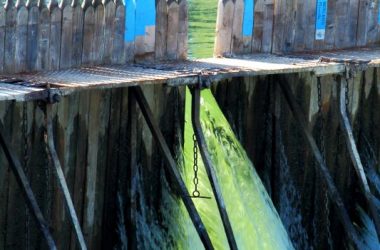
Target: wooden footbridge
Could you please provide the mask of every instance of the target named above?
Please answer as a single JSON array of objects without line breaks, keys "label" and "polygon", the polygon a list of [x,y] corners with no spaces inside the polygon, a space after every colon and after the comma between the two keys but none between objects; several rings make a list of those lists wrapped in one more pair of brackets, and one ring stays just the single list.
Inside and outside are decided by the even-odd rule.
[{"label": "wooden footbridge", "polygon": [[[91,89],[96,90],[130,88],[129,102],[132,107],[138,103],[153,135],[160,147],[167,162],[166,170],[172,177],[203,243],[208,250],[213,248],[210,238],[181,178],[169,148],[140,85],[191,86],[194,97],[193,108],[193,122],[202,153],[231,249],[237,249],[236,243],[214,171],[208,155],[199,121],[199,99],[200,89],[228,78],[276,75],[281,89],[317,160],[316,169],[323,177],[340,220],[353,246],[360,248],[360,243],[347,211],[319,149],[308,129],[306,120],[288,85],[281,80],[282,75],[306,72],[319,78],[324,75],[337,75],[339,80],[341,103],[340,115],[351,157],[358,175],[359,182],[368,203],[379,236],[380,224],[377,211],[373,206],[373,198],[365,176],[344,104],[344,82],[348,82],[357,72],[380,67],[380,48],[376,47],[380,40],[380,27],[378,20],[380,5],[378,1],[340,0],[336,1],[316,0],[310,5],[304,1],[296,0],[220,0],[216,28],[215,58],[191,60],[186,58],[188,17],[186,0],[126,0],[125,5],[120,1],[75,1],[71,2],[17,1],[8,0],[0,10],[0,101],[41,102],[46,122],[46,141],[51,162],[67,207],[76,238],[81,249],[86,249],[88,244],[96,248],[92,241],[95,236],[83,234],[81,220],[77,215],[75,207],[58,154],[55,148],[52,107],[63,97]],[[28,204],[50,248],[55,250],[56,244],[33,192],[27,174],[9,142],[5,128],[0,121],[0,143],[19,184],[24,192]],[[88,169],[87,195],[92,194],[88,188],[97,181],[90,178],[93,170]],[[90,206],[81,204],[87,208],[85,218],[94,216]],[[135,137],[132,129],[131,138]]]}]

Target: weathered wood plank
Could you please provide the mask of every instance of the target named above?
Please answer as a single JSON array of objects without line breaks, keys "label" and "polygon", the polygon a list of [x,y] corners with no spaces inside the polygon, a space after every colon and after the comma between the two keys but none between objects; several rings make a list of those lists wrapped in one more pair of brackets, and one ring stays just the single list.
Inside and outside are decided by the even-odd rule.
[{"label": "weathered wood plank", "polygon": [[38,45],[37,66],[37,70],[47,70],[49,65],[49,56],[50,34],[50,16],[49,11],[46,7],[42,7],[42,9],[40,9],[39,21],[38,38]]},{"label": "weathered wood plank", "polygon": [[275,1],[274,8],[274,26],[273,47],[273,52],[276,53],[280,53],[284,51],[284,34],[286,19],[286,1],[276,0]]},{"label": "weathered wood plank", "polygon": [[274,16],[274,0],[265,0],[263,21],[262,42],[262,52],[267,53],[272,52],[273,35],[273,31],[274,27],[273,28]]},{"label": "weathered wood plank", "polygon": [[114,2],[110,0],[110,2],[106,4],[105,9],[104,30],[104,54],[103,63],[108,64],[112,63],[112,58],[113,44],[115,37],[115,22],[116,6]]},{"label": "weathered wood plank", "polygon": [[80,5],[75,6],[74,4],[73,9],[73,24],[72,31],[73,29],[72,46],[72,50],[71,52],[72,56],[72,60],[71,65],[75,67],[76,67],[80,65],[82,61],[83,43],[83,32],[84,26],[83,28],[84,18],[84,12],[81,7]]},{"label": "weathered wood plank", "polygon": [[[251,47],[252,52],[260,52],[262,51],[263,41],[263,34],[265,18],[264,17],[264,13],[265,1],[263,0],[257,0],[256,2],[255,0],[254,17],[255,17],[254,22],[254,27],[252,41],[252,49]],[[273,18],[272,21],[273,23]]]},{"label": "weathered wood plank", "polygon": [[28,25],[27,30],[28,28],[27,41],[27,60],[28,70],[33,71],[37,70],[38,47],[38,34],[39,30],[38,26],[39,22],[39,10],[37,6],[33,5],[34,6],[30,6],[29,11],[28,21]]},{"label": "weathered wood plank", "polygon": [[327,50],[332,50],[334,47],[335,40],[336,26],[335,18],[336,8],[336,1],[328,1],[327,15],[326,26],[326,31],[324,43],[324,47],[323,48]]},{"label": "weathered wood plank", "polygon": [[179,3],[179,28],[178,41],[178,45],[177,58],[182,60],[187,59],[188,39],[188,5],[187,0],[181,0]]},{"label": "weathered wood plank", "polygon": [[70,68],[72,65],[72,53],[71,53],[74,48],[72,47],[73,33],[73,8],[69,5],[65,7],[64,8],[62,12],[62,31],[61,42],[60,63],[60,68],[63,69]]},{"label": "weathered wood plank", "polygon": [[115,30],[113,43],[112,52],[112,63],[115,64],[120,64],[124,63],[125,59],[124,58],[124,35],[125,29],[124,31],[125,15],[125,9],[124,5],[120,4],[121,5],[117,5],[116,9],[115,24]]},{"label": "weathered wood plank", "polygon": [[218,7],[217,19],[216,28],[216,40],[214,50],[214,56],[220,56],[227,55],[231,54],[232,30],[233,21],[234,5],[234,1],[230,0],[219,0]]},{"label": "weathered wood plank", "polygon": [[95,14],[94,9],[91,5],[86,9],[84,19],[83,38],[83,42],[82,63],[85,64],[93,64],[95,60],[95,56],[96,48],[94,43],[95,37]]},{"label": "weathered wood plank", "polygon": [[[14,73],[15,71],[15,48],[16,42],[15,44],[16,32],[17,14],[17,10],[14,6],[10,6],[6,8],[6,17],[5,38],[5,51],[4,64],[5,72],[10,73]],[[13,1],[8,1],[11,2]]]},{"label": "weathered wood plank", "polygon": [[4,8],[0,8],[0,73],[4,71],[4,67],[5,41],[5,33],[6,27],[5,29],[6,23],[6,13]]},{"label": "weathered wood plank", "polygon": [[[136,34],[135,41],[135,60],[145,60],[154,58],[155,41],[155,31],[156,13],[155,0],[149,0],[145,1],[136,1],[136,9],[135,36]],[[177,47],[177,43],[173,46]]]},{"label": "weathered wood plank", "polygon": [[93,47],[94,51],[93,51],[95,58],[95,64],[102,64],[105,54],[105,41],[112,38],[106,36],[105,14],[105,8],[101,3],[97,3],[95,9],[95,17],[94,42],[93,40],[94,45]]},{"label": "weathered wood plank", "polygon": [[169,0],[168,3],[168,20],[167,43],[167,55],[169,59],[177,59],[178,43],[179,21],[179,4],[174,0]]},{"label": "weathered wood plank", "polygon": [[[243,51],[243,32],[245,32],[246,27],[243,27],[243,18],[246,18],[245,14],[245,7],[244,0],[236,0],[234,6],[234,15],[232,27],[232,42],[231,46],[233,55],[234,54],[241,54]],[[245,25],[249,26],[248,25],[249,20],[245,20]],[[252,2],[249,0],[245,2]]]},{"label": "weathered wood plank", "polygon": [[155,55],[156,59],[161,60],[166,58],[167,43],[166,43],[168,24],[168,16],[167,1],[165,0],[157,0],[156,11],[157,15],[156,16],[156,34],[155,51]]},{"label": "weathered wood plank", "polygon": [[21,7],[18,9],[17,16],[16,38],[15,43],[16,43],[15,52],[15,72],[25,72],[27,69],[27,35],[28,15],[28,11],[25,7]]},{"label": "weathered wood plank", "polygon": [[125,59],[129,62],[134,60],[135,50],[135,38],[136,34],[135,30],[136,16],[136,2],[133,0],[126,0],[126,10],[125,35],[124,39],[125,43],[124,49]]},{"label": "weathered wood plank", "polygon": [[51,17],[50,29],[50,33],[49,56],[49,70],[55,70],[59,69],[60,58],[61,44],[61,37],[62,21],[61,23],[62,17],[62,10],[57,6],[52,9],[50,9]]}]

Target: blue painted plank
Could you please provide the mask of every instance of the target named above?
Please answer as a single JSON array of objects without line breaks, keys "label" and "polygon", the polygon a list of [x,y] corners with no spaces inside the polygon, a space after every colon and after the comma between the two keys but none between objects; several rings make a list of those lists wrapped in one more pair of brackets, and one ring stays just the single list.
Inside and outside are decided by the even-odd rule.
[{"label": "blue painted plank", "polygon": [[326,29],[327,11],[327,0],[317,0],[316,13],[316,26],[315,39],[318,40],[324,40],[325,36]]},{"label": "blue painted plank", "polygon": [[125,41],[129,42],[133,42],[135,39],[135,33],[136,13],[136,0],[126,0],[126,8],[125,27],[126,31],[125,32]]},{"label": "blue painted plank", "polygon": [[243,30],[243,36],[252,36],[253,32],[254,20],[254,0],[245,0],[244,3],[243,25],[242,32]]},{"label": "blue painted plank", "polygon": [[144,35],[145,35],[145,31],[147,26],[155,26],[156,19],[156,15],[155,0],[136,0],[136,29],[135,27],[136,32],[135,36]]}]

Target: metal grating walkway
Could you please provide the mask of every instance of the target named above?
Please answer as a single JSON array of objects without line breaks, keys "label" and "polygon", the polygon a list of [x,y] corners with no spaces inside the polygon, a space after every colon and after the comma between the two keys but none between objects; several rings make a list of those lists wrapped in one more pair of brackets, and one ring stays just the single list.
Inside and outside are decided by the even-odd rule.
[{"label": "metal grating walkway", "polygon": [[347,63],[355,63],[365,65],[365,67],[380,67],[380,49],[360,49],[358,50],[346,50],[316,54],[299,54],[282,56],[270,54],[256,54],[230,58],[212,58],[193,61],[169,62],[111,66],[91,66],[65,70],[47,72],[25,73],[14,75],[0,75],[0,100],[11,100],[24,101],[47,98],[46,86],[49,84],[52,90],[62,95],[67,95],[74,91],[82,89],[99,89],[123,87],[147,84],[189,85],[196,84],[200,73],[212,81],[217,81],[232,77],[295,73],[302,72],[313,72],[318,75],[340,73],[345,71]]}]

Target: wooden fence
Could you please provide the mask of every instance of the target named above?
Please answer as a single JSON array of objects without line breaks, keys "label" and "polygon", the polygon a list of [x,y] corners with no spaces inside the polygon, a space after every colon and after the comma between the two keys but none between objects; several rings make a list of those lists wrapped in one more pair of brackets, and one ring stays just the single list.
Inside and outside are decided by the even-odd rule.
[{"label": "wooden fence", "polygon": [[236,54],[256,52],[289,53],[294,52],[307,51],[330,50],[374,45],[380,41],[380,15],[379,11],[380,5],[378,0],[250,0],[219,0],[217,27],[217,34],[215,50],[215,55]]},{"label": "wooden fence", "polygon": [[128,61],[154,59],[181,59],[186,57],[187,39],[187,0],[161,0],[126,0],[125,4],[120,0],[111,1],[87,0],[81,3],[76,0],[59,2],[54,0],[48,3],[41,1],[8,0],[4,6],[0,5],[0,73],[15,73],[29,71],[52,70],[68,68],[83,65],[118,64]]}]

